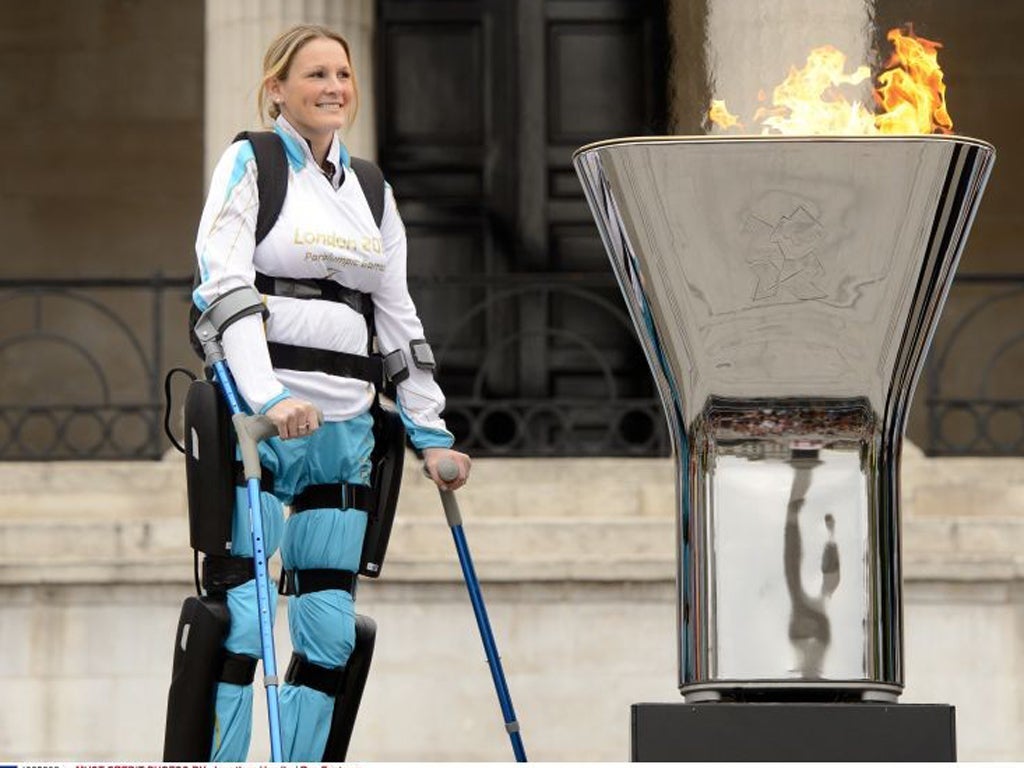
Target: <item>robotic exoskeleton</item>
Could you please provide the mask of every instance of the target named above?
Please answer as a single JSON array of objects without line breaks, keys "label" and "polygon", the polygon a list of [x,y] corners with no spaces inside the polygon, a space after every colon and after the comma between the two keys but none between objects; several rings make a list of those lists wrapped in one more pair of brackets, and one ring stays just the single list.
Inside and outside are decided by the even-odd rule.
[{"label": "robotic exoskeleton", "polygon": [[[232,556],[232,523],[237,487],[246,485],[228,408],[212,380],[195,380],[187,392],[184,413],[185,450],[190,542],[195,553],[197,595],[187,598],[182,607],[175,639],[172,678],[168,699],[163,761],[172,762],[208,762],[215,725],[215,697],[220,681],[245,686],[253,683],[257,659],[225,650],[224,643],[232,624],[226,597],[228,590],[254,579],[253,558]],[[400,416],[380,404],[379,397],[374,406],[374,446],[369,487],[342,483],[307,487],[292,500],[293,515],[307,509],[339,505],[368,512],[359,573],[321,569],[282,572],[280,593],[298,595],[323,589],[343,589],[354,595],[359,574],[373,578],[380,574],[395,512],[404,456],[405,436]],[[376,628],[371,618],[356,616],[356,646],[344,667],[327,669],[294,653],[285,678],[287,684],[308,686],[336,699],[323,760],[344,761],[372,657]],[[267,311],[259,293],[249,287],[223,294],[196,322],[195,332],[200,341],[218,336],[236,319]],[[336,284],[317,286],[318,281],[295,281],[257,275],[257,286],[263,294],[303,291],[310,297],[350,302],[357,293]],[[340,362],[358,365],[350,374],[385,385],[384,370],[400,377],[403,365],[388,364],[378,356],[346,356],[360,359]],[[287,355],[290,366],[312,366],[322,364],[320,351],[292,348],[271,350],[272,358]],[[261,490],[273,493],[274,475],[264,467]],[[425,350],[409,349],[417,366],[431,355],[428,345]],[[365,293],[356,296],[372,314],[372,303]],[[322,287],[330,296],[317,293]]]}]

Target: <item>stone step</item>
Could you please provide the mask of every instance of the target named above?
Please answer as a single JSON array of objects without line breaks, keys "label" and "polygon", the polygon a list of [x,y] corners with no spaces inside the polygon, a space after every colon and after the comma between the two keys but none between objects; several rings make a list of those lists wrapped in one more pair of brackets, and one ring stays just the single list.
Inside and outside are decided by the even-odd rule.
[{"label": "stone step", "polygon": [[[572,518],[631,518],[673,519],[676,507],[674,467],[672,459],[610,458],[553,458],[549,459],[479,459],[474,461],[471,481],[457,494],[464,513],[473,518],[567,519]],[[130,520],[184,517],[187,506],[183,457],[171,451],[162,462],[90,462],[0,463],[0,519],[105,519]],[[1024,459],[928,459],[909,444],[902,459],[903,519],[921,516],[1024,516]],[[410,451],[406,458],[400,502],[401,517],[431,517],[440,514],[436,489],[421,473],[418,461]]]},{"label": "stone step", "polygon": [[[481,580],[564,580],[625,581],[668,580],[674,579],[676,536],[672,519],[625,518],[614,520],[596,518],[542,519],[466,518],[464,528]],[[190,582],[193,562],[184,519],[160,517],[149,519],[113,520],[0,520],[0,583],[109,583],[128,579],[146,582]],[[987,519],[925,518],[905,521],[903,532],[903,556],[906,578],[953,580],[1024,578],[1024,518],[1013,516]],[[384,569],[386,578],[400,580],[457,580],[461,578],[450,530],[440,515],[435,519],[411,517],[397,519]]]},{"label": "stone step", "polygon": [[[457,494],[464,513],[472,517],[571,518],[673,517],[675,491],[671,465],[668,459],[485,459],[474,461],[471,481]],[[176,451],[160,462],[82,462],[14,464],[0,463],[0,488],[4,488],[0,519],[105,519],[130,520],[184,517],[187,513],[184,459]],[[419,460],[409,451],[405,461],[399,511],[403,517],[432,517],[442,514],[436,487],[421,473]]]},{"label": "stone step", "polygon": [[[474,461],[470,482],[457,492],[460,508],[468,517],[541,518],[650,518],[673,519],[675,507],[675,489],[672,463],[667,459],[596,459],[484,459]],[[436,488],[421,472],[414,456],[409,453],[403,477],[400,508],[403,516],[430,516],[438,514],[439,504]]]}]

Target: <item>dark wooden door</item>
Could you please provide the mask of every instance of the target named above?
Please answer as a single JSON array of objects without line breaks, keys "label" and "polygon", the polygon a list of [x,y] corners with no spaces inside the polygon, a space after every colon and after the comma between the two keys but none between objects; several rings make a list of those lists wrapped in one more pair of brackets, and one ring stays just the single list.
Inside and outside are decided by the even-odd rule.
[{"label": "dark wooden door", "polygon": [[378,88],[380,160],[398,199],[409,237],[409,276],[416,302],[442,366],[440,379],[450,402],[446,415],[462,446],[479,454],[613,454],[667,451],[663,421],[647,368],[570,161],[574,150],[602,138],[664,132],[667,57],[664,2],[653,0],[379,0]]}]

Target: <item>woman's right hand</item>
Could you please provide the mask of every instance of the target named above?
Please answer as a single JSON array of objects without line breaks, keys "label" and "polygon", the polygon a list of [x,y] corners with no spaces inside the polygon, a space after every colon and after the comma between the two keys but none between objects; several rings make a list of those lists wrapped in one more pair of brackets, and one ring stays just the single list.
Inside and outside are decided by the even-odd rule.
[{"label": "woman's right hand", "polygon": [[308,436],[320,426],[320,412],[314,405],[306,401],[293,397],[287,397],[274,405],[265,414],[277,428],[279,437],[283,439],[289,439]]}]

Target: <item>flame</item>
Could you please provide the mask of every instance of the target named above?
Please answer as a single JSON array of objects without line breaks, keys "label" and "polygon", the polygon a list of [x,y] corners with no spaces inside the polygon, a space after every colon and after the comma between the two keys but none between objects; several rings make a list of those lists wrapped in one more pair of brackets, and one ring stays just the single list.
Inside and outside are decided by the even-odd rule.
[{"label": "flame", "polygon": [[939,43],[910,35],[905,37],[899,29],[889,30],[887,37],[893,44],[895,51],[886,66],[892,67],[878,76],[879,87],[875,93],[877,102],[885,111],[875,119],[880,133],[952,133],[952,121],[946,107],[943,74],[937,60]]},{"label": "flame", "polygon": [[733,127],[742,127],[738,117],[729,112],[727,108],[724,100],[716,100],[712,99],[708,117],[715,124],[726,129]]},{"label": "flame", "polygon": [[[886,64],[887,69],[878,76],[874,97],[878,114],[860,101],[847,99],[843,87],[860,85],[870,78],[870,68],[862,65],[850,72],[846,72],[846,55],[832,46],[827,45],[812,49],[803,68],[792,67],[784,81],[774,88],[770,105],[762,106],[754,113],[753,122],[761,126],[761,134],[815,135],[828,134],[867,135],[883,133],[950,133],[953,124],[946,108],[943,74],[937,60],[939,43],[915,36],[909,26],[906,35],[898,28],[889,31],[887,37],[894,46],[894,53]],[[728,111],[723,100],[712,100],[708,121],[724,130],[744,127],[738,117]],[[758,101],[767,102],[766,94],[758,92]]]},{"label": "flame", "polygon": [[859,85],[870,77],[870,70],[865,66],[858,67],[852,74],[845,74],[846,55],[832,46],[824,46],[810,51],[805,67],[801,69],[791,68],[785,80],[773,90],[772,106],[758,108],[753,120],[781,134],[864,133],[874,124],[873,115],[858,101],[848,102],[839,88],[843,85]]}]

